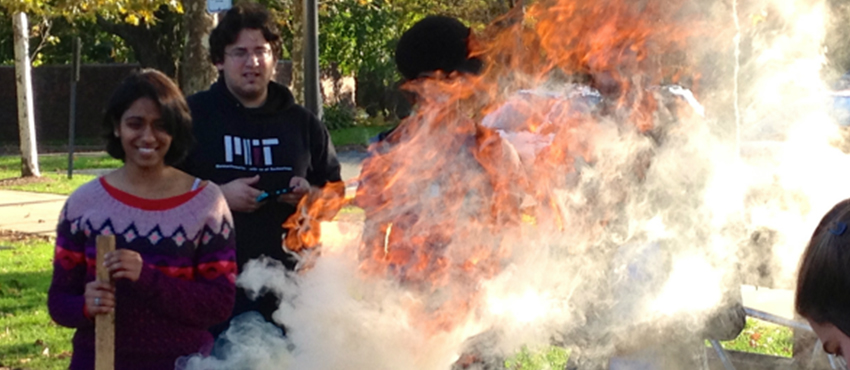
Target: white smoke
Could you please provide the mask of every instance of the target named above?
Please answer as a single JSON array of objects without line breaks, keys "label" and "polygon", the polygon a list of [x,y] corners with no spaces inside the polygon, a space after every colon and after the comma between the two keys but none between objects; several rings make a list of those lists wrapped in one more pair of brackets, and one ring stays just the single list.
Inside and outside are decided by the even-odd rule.
[{"label": "white smoke", "polygon": [[[366,276],[359,270],[360,225],[349,226],[332,241],[324,239],[322,255],[310,270],[295,274],[267,261],[252,261],[239,278],[238,285],[252,292],[272,291],[282,300],[273,320],[287,328],[287,338],[276,337],[268,324],[235,323],[226,334],[235,344],[223,358],[187,358],[185,369],[447,369],[466,353],[499,359],[516,352],[521,346],[544,346],[555,342],[579,349],[589,357],[614,357],[653,348],[658,343],[698,343],[719,307],[726,311],[737,296],[737,285],[767,273],[775,287],[790,287],[798,259],[816,223],[831,206],[848,196],[850,157],[831,144],[840,139],[838,128],[828,110],[827,86],[822,79],[825,2],[779,0],[748,4],[740,13],[750,48],[742,66],[740,128],[718,109],[728,109],[732,76],[696,96],[710,97],[704,114],[682,115],[661,134],[660,144],[623,121],[627,115],[616,112],[592,126],[581,126],[591,150],[590,161],[577,160],[578,174],[564,172],[564,187],[556,192],[564,224],[562,231],[543,218],[497,235],[475,235],[476,240],[451,240],[448,257],[466,257],[471,244],[512,245],[511,251],[495,277],[455,290],[479,293],[479,305],[450,330],[426,331],[410,308],[439,305],[446,291],[427,292],[385,276]],[[453,167],[441,169],[448,179],[476,180],[474,158],[467,156],[448,162]],[[422,204],[439,200],[440,188],[424,180],[417,184]],[[416,140],[428,140],[439,156],[444,132],[415,134]],[[433,157],[399,158],[399,162],[428,169]],[[769,9],[768,21],[782,23],[760,30],[757,25],[764,9]],[[731,50],[732,37],[708,41],[715,48]],[[458,228],[475,220],[475,213],[457,221]],[[641,155],[647,155],[649,165],[640,165]],[[760,262],[767,271],[753,271]],[[525,159],[535,148],[522,150]],[[740,129],[741,136],[724,134]]]}]

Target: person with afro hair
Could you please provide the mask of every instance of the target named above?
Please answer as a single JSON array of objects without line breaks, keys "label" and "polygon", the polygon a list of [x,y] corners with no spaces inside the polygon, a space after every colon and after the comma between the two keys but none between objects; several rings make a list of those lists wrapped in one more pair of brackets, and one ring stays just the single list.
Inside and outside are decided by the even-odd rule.
[{"label": "person with afro hair", "polygon": [[[483,64],[479,58],[470,58],[469,42],[472,32],[470,28],[455,18],[438,15],[431,15],[419,21],[401,35],[395,51],[395,60],[398,71],[403,77],[399,85],[422,78],[431,78],[439,71],[447,77],[454,73],[477,74],[481,71]],[[403,98],[396,107],[396,114],[403,119],[411,114],[412,107],[416,105],[417,98],[413,92],[400,88],[400,94]],[[378,134],[371,142],[383,142],[395,129],[395,127]]]},{"label": "person with afro hair", "polygon": [[395,61],[399,71],[407,81],[429,76],[438,70],[448,75],[454,72],[476,74],[480,72],[483,63],[478,59],[469,57],[469,50],[468,46],[471,29],[456,19],[445,16],[429,16],[418,22],[402,35],[396,48]]}]

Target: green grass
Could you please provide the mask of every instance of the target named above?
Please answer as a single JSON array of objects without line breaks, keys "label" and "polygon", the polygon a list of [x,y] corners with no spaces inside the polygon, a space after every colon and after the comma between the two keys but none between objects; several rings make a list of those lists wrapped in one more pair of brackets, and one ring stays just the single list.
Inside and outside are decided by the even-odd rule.
[{"label": "green grass", "polygon": [[768,355],[786,357],[792,357],[793,339],[792,329],[751,318],[747,318],[746,326],[738,337],[734,340],[725,342],[721,342],[722,347],[728,350],[763,354]]},{"label": "green grass", "polygon": [[[731,341],[721,342],[722,347],[729,350],[790,358],[792,356],[793,334],[790,328],[781,326],[748,317],[745,328],[737,338]],[[569,351],[559,347],[551,347],[543,349],[531,349],[524,347],[505,362],[506,369],[538,370],[549,369],[563,369],[569,357]],[[711,345],[706,342],[707,347]]]},{"label": "green grass", "polygon": [[[96,152],[92,153],[79,153],[75,155],[74,162],[74,170],[89,169],[117,168],[121,166],[122,162],[111,157],[104,152]],[[60,171],[64,173],[67,169],[68,160],[67,154],[47,154],[39,155],[39,166],[42,172],[53,172]],[[18,173],[13,176],[19,176],[20,164],[20,156],[14,155],[9,155],[5,156],[0,156],[0,170],[12,170]]]},{"label": "green grass", "polygon": [[[790,358],[792,356],[793,334],[790,328],[785,327],[755,319],[748,318],[745,327],[739,336],[734,340],[720,343],[724,349],[729,350]],[[569,350],[558,347],[550,346],[549,348],[539,349],[531,349],[524,347],[504,362],[507,369],[528,370],[563,369],[569,358]],[[711,345],[706,341],[707,346]]]},{"label": "green grass", "polygon": [[357,127],[346,128],[334,130],[330,132],[333,144],[337,147],[342,147],[356,145],[365,146],[369,144],[369,139],[375,136],[382,131],[388,130],[392,126],[359,126]]},{"label": "green grass", "polygon": [[[755,319],[748,318],[744,329],[734,341],[721,342],[722,347],[729,350],[790,358],[792,356],[793,336],[792,329]],[[524,347],[505,362],[505,368],[510,369],[534,370],[553,369],[563,369],[566,365],[569,355],[569,350],[554,346],[543,349],[531,349]],[[706,342],[707,347],[711,345]]]},{"label": "green grass", "polygon": [[28,192],[47,193],[69,195],[80,186],[94,179],[97,176],[91,175],[75,175],[69,180],[66,175],[61,175],[53,173],[42,173],[43,181],[31,183],[0,186],[0,189],[7,190],[27,191]]},{"label": "green grass", "polygon": [[[36,181],[14,181],[8,184],[0,185],[0,189],[62,194],[69,194],[83,184],[95,178],[95,175],[75,173],[72,179],[67,179],[67,154],[48,154],[39,156],[39,167],[43,178]],[[74,170],[105,169],[118,168],[123,163],[102,152],[86,153],[75,155],[74,164]],[[20,177],[20,157],[16,155],[0,156],[0,180],[7,179],[12,179]]]},{"label": "green grass", "polygon": [[535,370],[552,369],[564,369],[567,363],[569,356],[569,350],[560,347],[552,346],[545,349],[533,350],[523,346],[520,351],[505,361],[505,369]]},{"label": "green grass", "polygon": [[5,241],[0,238],[0,298],[0,367],[32,369],[66,369],[69,364],[73,330],[56,325],[49,316],[46,305],[47,292],[51,279],[53,246],[51,242],[35,239],[24,241]]}]

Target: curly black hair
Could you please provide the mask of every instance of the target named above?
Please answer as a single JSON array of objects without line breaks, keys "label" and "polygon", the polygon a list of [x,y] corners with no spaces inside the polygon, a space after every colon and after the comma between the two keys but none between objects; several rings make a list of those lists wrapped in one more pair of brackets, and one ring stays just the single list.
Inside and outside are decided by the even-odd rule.
[{"label": "curly black hair", "polygon": [[395,59],[398,70],[408,80],[413,80],[438,70],[448,74],[455,71],[476,74],[481,70],[482,64],[481,60],[469,57],[469,49],[468,45],[471,29],[456,19],[445,16],[428,16],[417,23],[404,33],[397,44]]},{"label": "curly black hair", "polygon": [[279,30],[271,14],[267,8],[260,4],[252,2],[241,2],[228,10],[211,33],[209,38],[210,52],[210,58],[213,64],[219,64],[224,62],[224,56],[226,46],[234,43],[243,29],[255,29],[261,31],[266,41],[270,44],[275,61],[281,56],[282,44]]}]

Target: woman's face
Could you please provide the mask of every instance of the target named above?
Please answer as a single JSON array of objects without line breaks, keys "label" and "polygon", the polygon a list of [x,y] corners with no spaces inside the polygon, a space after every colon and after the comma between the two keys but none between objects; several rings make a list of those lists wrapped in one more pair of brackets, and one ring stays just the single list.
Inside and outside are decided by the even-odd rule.
[{"label": "woman's face", "polygon": [[820,340],[823,344],[823,348],[825,352],[833,355],[843,357],[845,361],[850,362],[847,358],[850,358],[850,337],[849,337],[834,325],[830,323],[817,323],[812,320],[808,320],[812,328]]},{"label": "woman's face", "polygon": [[125,163],[143,168],[150,168],[164,165],[164,159],[173,138],[164,129],[159,107],[153,100],[144,97],[135,101],[122,115],[119,124],[115,129],[115,135],[120,138],[125,155]]}]

